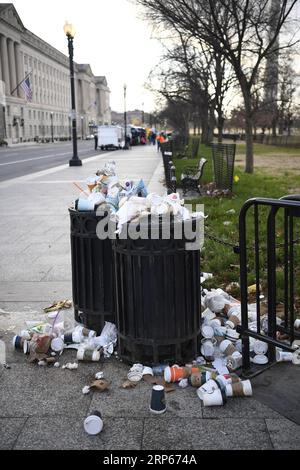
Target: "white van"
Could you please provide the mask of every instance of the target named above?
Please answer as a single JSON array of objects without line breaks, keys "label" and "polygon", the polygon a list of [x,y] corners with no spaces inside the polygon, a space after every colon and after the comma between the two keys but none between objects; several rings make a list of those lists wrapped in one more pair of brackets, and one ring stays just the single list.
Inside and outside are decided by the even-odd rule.
[{"label": "white van", "polygon": [[123,136],[124,132],[121,126],[103,125],[98,127],[98,146],[101,150],[116,149],[121,149],[124,143],[124,138]]}]

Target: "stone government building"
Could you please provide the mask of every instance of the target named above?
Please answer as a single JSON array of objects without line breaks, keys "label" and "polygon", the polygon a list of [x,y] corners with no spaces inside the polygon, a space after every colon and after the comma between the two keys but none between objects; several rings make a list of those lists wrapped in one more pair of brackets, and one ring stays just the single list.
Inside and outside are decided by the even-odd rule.
[{"label": "stone government building", "polygon": [[[71,102],[69,58],[25,28],[13,4],[7,3],[0,3],[0,139],[5,139],[8,144],[38,140],[50,141],[53,133],[54,139],[67,140],[71,137]],[[105,76],[94,76],[89,64],[74,64],[75,71],[77,126],[78,137],[83,138],[92,133],[95,125],[111,123],[110,93]],[[22,87],[15,88],[31,71],[29,78],[32,94],[32,101],[26,101]]]}]

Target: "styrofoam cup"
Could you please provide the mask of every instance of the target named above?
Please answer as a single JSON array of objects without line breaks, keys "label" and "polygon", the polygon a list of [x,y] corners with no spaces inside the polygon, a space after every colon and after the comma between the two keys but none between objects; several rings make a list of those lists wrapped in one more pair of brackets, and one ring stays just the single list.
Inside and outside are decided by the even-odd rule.
[{"label": "styrofoam cup", "polygon": [[213,330],[212,326],[207,325],[203,325],[201,329],[202,336],[205,338],[210,339],[214,336],[214,328]]},{"label": "styrofoam cup", "polygon": [[145,375],[149,375],[153,376],[153,374],[154,376],[153,371],[151,367],[147,367],[145,366],[142,373],[143,377]]},{"label": "styrofoam cup", "polygon": [[224,397],[220,389],[219,388],[210,393],[204,393],[203,398],[203,404],[205,407],[214,406],[220,406],[224,405]]}]

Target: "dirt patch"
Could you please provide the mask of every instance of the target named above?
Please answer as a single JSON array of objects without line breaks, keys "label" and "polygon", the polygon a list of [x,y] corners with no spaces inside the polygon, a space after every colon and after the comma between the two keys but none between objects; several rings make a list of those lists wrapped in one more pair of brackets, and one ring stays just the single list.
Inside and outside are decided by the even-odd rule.
[{"label": "dirt patch", "polygon": [[[293,174],[300,174],[300,150],[298,155],[294,154],[290,155],[283,154],[261,155],[254,157],[254,165],[256,169],[268,170],[268,174],[275,175],[281,174],[284,172],[293,172]],[[236,155],[236,166],[241,167],[245,167],[245,156],[240,154]]]}]

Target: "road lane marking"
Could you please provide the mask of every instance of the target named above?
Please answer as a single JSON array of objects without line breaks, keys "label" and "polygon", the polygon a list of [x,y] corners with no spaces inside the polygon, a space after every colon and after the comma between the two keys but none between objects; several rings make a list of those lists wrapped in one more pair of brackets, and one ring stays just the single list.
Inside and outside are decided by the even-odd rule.
[{"label": "road lane marking", "polygon": [[26,159],[11,162],[1,163],[0,162],[0,166],[12,165],[15,164],[27,162],[37,160],[45,159],[53,157],[57,157],[62,156],[71,155],[71,151],[66,153],[57,154],[53,155],[53,154],[45,156],[38,157]]}]

